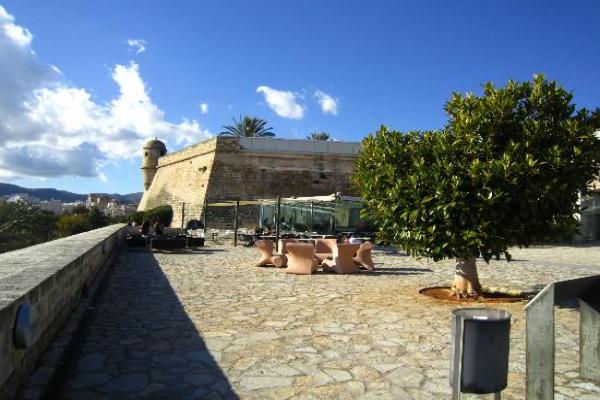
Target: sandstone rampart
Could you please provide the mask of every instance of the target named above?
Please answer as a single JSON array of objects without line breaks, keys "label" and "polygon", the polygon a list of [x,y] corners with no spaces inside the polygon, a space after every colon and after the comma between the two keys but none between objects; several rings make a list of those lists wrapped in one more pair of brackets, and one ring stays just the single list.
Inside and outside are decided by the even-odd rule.
[{"label": "sandstone rampart", "polygon": [[321,142],[302,140],[226,137],[216,137],[178,152],[160,158],[156,175],[149,189],[145,193],[138,209],[143,210],[170,203],[174,211],[172,226],[178,227],[190,219],[200,219],[205,198],[210,202],[228,199],[274,199],[279,193],[283,196],[307,196],[326,195],[338,192],[350,195],[356,194],[352,184],[352,177],[359,148],[358,143],[332,142]]}]

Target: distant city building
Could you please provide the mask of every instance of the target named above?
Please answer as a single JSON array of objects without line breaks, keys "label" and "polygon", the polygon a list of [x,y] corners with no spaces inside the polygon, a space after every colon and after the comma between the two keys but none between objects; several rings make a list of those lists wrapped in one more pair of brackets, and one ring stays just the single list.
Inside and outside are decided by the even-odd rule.
[{"label": "distant city building", "polygon": [[30,195],[26,193],[20,193],[5,197],[5,202],[24,202],[31,205],[34,205],[40,209],[50,211],[59,216],[63,211],[63,205],[62,201],[54,199],[48,200],[42,200],[36,197]]},{"label": "distant city building", "polygon": [[19,194],[14,194],[8,197],[6,201],[9,202],[20,202],[20,201],[28,203],[38,203],[39,199],[29,195],[28,193],[17,193]]},{"label": "distant city building", "polygon": [[85,206],[85,203],[82,201],[74,201],[76,202],[64,203],[63,202],[62,208],[62,212],[65,213],[72,211],[75,208],[81,206]]},{"label": "distant city building", "polygon": [[137,204],[127,204],[122,201],[103,194],[94,194],[89,194],[85,204],[86,208],[91,209],[89,208],[96,207],[105,215],[111,217],[123,217],[133,213],[137,210]]},{"label": "distant city building", "polygon": [[133,213],[137,210],[137,204],[124,204],[112,198],[111,200],[107,205],[104,212],[108,216],[114,218],[119,217],[123,217]]},{"label": "distant city building", "polygon": [[96,207],[104,214],[111,217],[120,217],[127,216],[133,213],[137,210],[137,204],[129,203],[116,199],[104,194],[90,193],[85,202],[79,200],[72,202],[64,202],[55,199],[47,200],[42,200],[27,193],[17,193],[9,195],[0,196],[0,202],[24,202],[38,207],[43,210],[47,210],[59,215],[63,213],[68,213],[77,207],[84,207],[88,209]]},{"label": "distant city building", "polygon": [[101,211],[106,214],[106,210],[108,205],[112,200],[109,196],[105,195],[101,195],[90,193],[87,199],[85,204],[88,209],[95,207]]},{"label": "distant city building", "polygon": [[63,203],[59,200],[50,200],[48,201],[40,201],[40,202],[36,204],[40,209],[50,211],[57,215],[61,214],[63,210]]}]

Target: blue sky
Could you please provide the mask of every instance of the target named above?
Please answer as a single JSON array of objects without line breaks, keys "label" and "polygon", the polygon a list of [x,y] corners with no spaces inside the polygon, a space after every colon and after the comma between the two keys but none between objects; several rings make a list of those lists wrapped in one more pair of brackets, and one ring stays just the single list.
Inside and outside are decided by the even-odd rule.
[{"label": "blue sky", "polygon": [[[500,85],[509,79],[526,80],[541,72],[573,91],[578,107],[600,107],[600,1],[431,1],[212,1],[0,1],[2,7],[0,43],[0,97],[0,131],[0,181],[31,187],[52,187],[79,192],[133,192],[142,190],[139,149],[145,139],[158,134],[172,152],[220,131],[234,116],[251,115],[266,119],[279,137],[302,138],[312,131],[328,131],[336,140],[359,141],[382,124],[398,130],[440,128],[447,120],[442,108],[452,92],[479,91],[482,83],[490,80]],[[207,103],[207,112],[202,112],[200,103]]]}]

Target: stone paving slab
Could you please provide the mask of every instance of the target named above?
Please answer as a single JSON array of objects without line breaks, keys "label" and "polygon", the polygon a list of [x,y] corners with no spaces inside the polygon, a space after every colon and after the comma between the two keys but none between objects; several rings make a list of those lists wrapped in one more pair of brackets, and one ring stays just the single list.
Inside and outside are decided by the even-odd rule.
[{"label": "stone paving slab", "polygon": [[[138,398],[167,399],[207,399],[232,398],[255,399],[447,399],[451,396],[448,382],[451,311],[457,306],[422,297],[417,290],[423,287],[450,284],[454,267],[450,261],[435,263],[425,259],[416,260],[401,253],[375,252],[376,272],[345,275],[321,273],[311,276],[286,275],[282,269],[251,267],[257,255],[256,249],[213,246],[193,254],[125,252],[121,255],[76,367],[68,382],[65,399],[117,399]],[[516,262],[492,261],[488,267],[480,262],[480,274],[483,285],[528,291],[537,290],[552,281],[600,273],[600,251],[596,248],[537,248],[515,251]],[[600,399],[600,385],[578,379],[578,311],[572,308],[556,308],[556,399]],[[503,399],[523,399],[525,378],[525,325],[523,303],[499,305],[513,314],[510,361],[509,386],[503,393]]]}]

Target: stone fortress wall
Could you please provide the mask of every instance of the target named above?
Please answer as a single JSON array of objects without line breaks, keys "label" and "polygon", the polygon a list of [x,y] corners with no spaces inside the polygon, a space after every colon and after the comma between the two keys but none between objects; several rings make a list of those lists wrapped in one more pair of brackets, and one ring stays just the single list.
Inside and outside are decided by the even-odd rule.
[{"label": "stone fortress wall", "polygon": [[184,223],[191,219],[201,219],[203,203],[208,196],[208,203],[223,200],[232,200],[238,197],[242,200],[255,199],[274,199],[279,194],[286,197],[326,195],[338,192],[348,195],[357,194],[352,184],[354,165],[360,149],[359,143],[236,137],[219,136],[180,151],[159,158],[156,173],[149,188],[145,191],[139,207],[141,211],[169,203],[173,207],[174,217],[171,226],[179,228],[182,224],[182,208],[185,207]]},{"label": "stone fortress wall", "polygon": [[213,138],[175,153],[161,157],[158,161],[158,167],[151,185],[144,193],[138,209],[141,211],[168,204],[173,207],[174,215],[172,226],[177,227],[181,226],[181,212],[185,202],[185,214],[189,215],[189,219],[196,218],[200,215],[206,194],[215,156],[215,152],[217,145],[217,139]]}]

